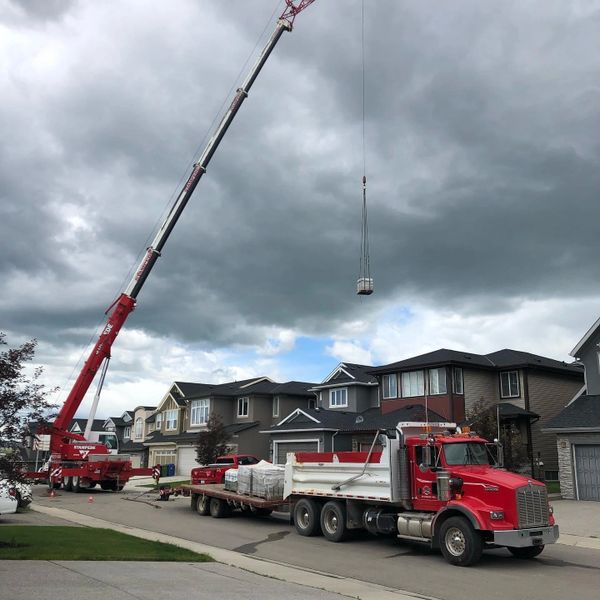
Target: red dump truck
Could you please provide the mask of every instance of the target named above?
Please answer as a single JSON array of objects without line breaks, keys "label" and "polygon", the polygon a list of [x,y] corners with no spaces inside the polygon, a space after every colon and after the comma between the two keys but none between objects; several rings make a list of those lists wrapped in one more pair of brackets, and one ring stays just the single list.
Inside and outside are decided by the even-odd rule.
[{"label": "red dump truck", "polygon": [[[374,534],[387,534],[439,548],[448,562],[454,565],[467,566],[476,563],[485,548],[505,547],[517,558],[533,558],[542,552],[545,545],[556,542],[559,534],[548,499],[545,485],[530,478],[503,470],[501,446],[492,444],[472,432],[461,431],[453,423],[399,423],[396,429],[377,433],[369,452],[289,453],[286,461],[283,500],[270,501],[225,490],[221,485],[186,485],[192,496],[192,508],[201,514],[224,518],[237,508],[262,515],[284,503],[297,532],[304,536],[322,535],[331,542],[340,542],[348,538],[352,531],[364,529]],[[383,452],[373,452],[376,443],[383,446]]]}]

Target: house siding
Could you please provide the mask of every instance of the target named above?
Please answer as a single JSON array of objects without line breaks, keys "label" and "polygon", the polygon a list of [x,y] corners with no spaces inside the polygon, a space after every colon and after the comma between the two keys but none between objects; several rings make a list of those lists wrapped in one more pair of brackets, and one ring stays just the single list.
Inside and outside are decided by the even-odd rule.
[{"label": "house siding", "polygon": [[556,446],[558,458],[559,472],[559,478],[562,497],[566,499],[576,499],[575,467],[573,458],[574,452],[573,446],[579,444],[600,444],[600,434],[588,433],[569,433],[558,434],[556,441]]},{"label": "house siding", "polygon": [[529,403],[528,410],[541,415],[541,419],[531,424],[532,443],[535,460],[539,455],[544,464],[540,471],[553,471],[560,470],[555,433],[544,433],[540,430],[547,426],[548,422],[562,411],[562,410],[580,389],[582,384],[581,378],[577,377],[570,378],[552,373],[528,371]]},{"label": "house siding", "polygon": [[466,413],[472,410],[473,406],[482,399],[487,405],[496,404],[499,400],[499,376],[497,372],[490,372],[482,370],[468,369],[463,369],[463,385],[465,408]]}]

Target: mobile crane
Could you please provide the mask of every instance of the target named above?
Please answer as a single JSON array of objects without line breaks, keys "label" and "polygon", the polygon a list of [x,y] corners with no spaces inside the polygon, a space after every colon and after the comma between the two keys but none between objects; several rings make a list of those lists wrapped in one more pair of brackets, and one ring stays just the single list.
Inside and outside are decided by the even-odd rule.
[{"label": "mobile crane", "polygon": [[258,75],[284,32],[291,32],[296,16],[316,0],[285,0],[286,6],[278,20],[274,30],[254,65],[240,87],[197,162],[193,166],[192,171],[143,257],[128,285],[106,312],[108,319],[53,424],[39,433],[50,434],[50,458],[47,473],[32,472],[27,475],[33,479],[47,478],[49,487],[56,488],[62,484],[67,489],[78,491],[92,487],[98,482],[105,489],[120,490],[132,475],[153,475],[153,469],[133,469],[128,455],[110,454],[106,445],[87,441],[84,436],[68,432],[68,426],[82,402],[98,371],[102,368],[102,380],[111,354],[112,346],[122,326],[135,307],[137,298],[170,235],[224,136],[247,96]]}]

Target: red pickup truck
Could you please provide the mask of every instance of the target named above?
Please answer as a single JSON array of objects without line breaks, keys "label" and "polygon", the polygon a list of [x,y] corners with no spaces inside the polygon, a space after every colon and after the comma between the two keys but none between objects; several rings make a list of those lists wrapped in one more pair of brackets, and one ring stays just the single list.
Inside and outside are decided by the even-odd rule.
[{"label": "red pickup truck", "polygon": [[256,464],[261,461],[257,457],[250,455],[233,454],[222,456],[217,458],[216,463],[207,466],[194,468],[191,472],[191,485],[218,484],[224,483],[225,472],[230,469],[236,469],[241,465],[251,465]]}]

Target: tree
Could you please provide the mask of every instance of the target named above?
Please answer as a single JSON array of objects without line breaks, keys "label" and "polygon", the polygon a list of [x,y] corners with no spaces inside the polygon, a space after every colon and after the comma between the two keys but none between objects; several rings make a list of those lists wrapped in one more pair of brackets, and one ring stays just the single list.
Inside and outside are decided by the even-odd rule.
[{"label": "tree", "polygon": [[[527,447],[522,438],[520,431],[513,421],[500,419],[500,441],[503,446],[505,467],[511,471],[520,471],[528,465]],[[466,419],[469,426],[482,437],[491,441],[498,438],[497,410],[496,405],[489,405],[482,396],[467,412]]]},{"label": "tree", "polygon": [[218,457],[228,453],[229,449],[228,443],[230,439],[230,436],[225,429],[222,419],[217,415],[213,413],[209,416],[207,424],[207,429],[199,434],[196,446],[196,461],[202,465],[208,465],[215,462]]},{"label": "tree", "polygon": [[[28,376],[26,372],[27,363],[33,359],[37,343],[35,339],[14,348],[9,348],[0,352],[0,473],[11,480],[20,481],[24,479],[22,449],[25,438],[29,433],[31,422],[43,424],[47,422],[53,407],[46,398],[47,391],[44,385],[39,382],[42,372],[41,367],[34,370],[32,375]],[[0,332],[0,346],[7,346],[4,333]]]}]

